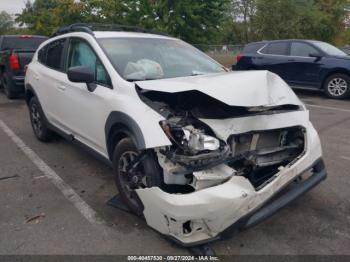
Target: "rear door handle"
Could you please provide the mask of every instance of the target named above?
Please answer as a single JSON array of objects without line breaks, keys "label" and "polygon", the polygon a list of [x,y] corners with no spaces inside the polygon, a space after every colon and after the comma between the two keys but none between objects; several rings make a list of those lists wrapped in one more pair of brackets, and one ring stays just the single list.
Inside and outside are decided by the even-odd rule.
[{"label": "rear door handle", "polygon": [[34,78],[35,80],[39,80],[39,75],[35,74],[34,73]]},{"label": "rear door handle", "polygon": [[297,60],[293,59],[288,59],[289,62],[295,62]]}]

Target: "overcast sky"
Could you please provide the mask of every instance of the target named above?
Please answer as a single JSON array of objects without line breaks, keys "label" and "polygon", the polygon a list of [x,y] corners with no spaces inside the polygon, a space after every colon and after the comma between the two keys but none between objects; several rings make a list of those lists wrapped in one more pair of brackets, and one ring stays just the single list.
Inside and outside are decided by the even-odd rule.
[{"label": "overcast sky", "polygon": [[0,0],[0,12],[3,11],[5,11],[11,14],[12,15],[17,14],[15,13],[20,13],[23,8],[24,8],[26,0]]}]

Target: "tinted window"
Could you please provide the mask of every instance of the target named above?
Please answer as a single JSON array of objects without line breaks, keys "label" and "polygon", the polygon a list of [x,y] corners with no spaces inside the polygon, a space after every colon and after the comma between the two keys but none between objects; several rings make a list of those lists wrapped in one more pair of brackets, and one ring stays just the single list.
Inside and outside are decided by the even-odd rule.
[{"label": "tinted window", "polygon": [[329,55],[342,56],[346,56],[347,54],[336,47],[330,44],[323,42],[313,42],[314,46],[315,45]]},{"label": "tinted window", "polygon": [[106,85],[110,85],[110,79],[107,72],[102,64],[88,43],[82,40],[78,39],[72,39],[70,42],[68,60],[67,64],[67,68],[78,66],[82,66],[82,65],[91,67],[95,73],[95,81],[100,84]]},{"label": "tinted window", "polygon": [[299,42],[293,42],[291,46],[291,50],[290,55],[292,56],[296,56],[309,57],[310,54],[318,54],[318,52],[315,48],[308,44]]},{"label": "tinted window", "polygon": [[274,42],[276,43],[271,43],[265,47],[262,51],[262,53],[268,54],[279,55],[286,55],[287,53],[288,43],[286,42]]},{"label": "tinted window", "polygon": [[48,46],[45,46],[41,48],[38,53],[38,61],[42,63],[42,64],[46,64],[47,47]]},{"label": "tinted window", "polygon": [[254,53],[256,52],[266,44],[267,43],[251,43],[253,44],[248,44],[244,47],[243,52],[244,53]]},{"label": "tinted window", "polygon": [[12,36],[10,37],[4,37],[1,47],[2,50],[7,49],[23,49],[36,50],[40,44],[46,40],[48,38],[44,37],[40,37],[24,36]]},{"label": "tinted window", "polygon": [[60,70],[61,68],[62,60],[62,56],[66,39],[59,39],[61,40],[54,41],[47,45],[46,65],[54,69]]}]

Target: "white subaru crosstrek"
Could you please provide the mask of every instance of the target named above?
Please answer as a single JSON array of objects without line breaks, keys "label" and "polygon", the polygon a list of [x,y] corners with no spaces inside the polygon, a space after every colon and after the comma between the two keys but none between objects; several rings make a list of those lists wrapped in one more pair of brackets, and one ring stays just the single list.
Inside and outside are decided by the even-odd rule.
[{"label": "white subaru crosstrek", "polygon": [[181,40],[163,35],[130,28],[118,27],[103,31],[81,23],[59,29],[55,35],[40,46],[27,70],[25,81],[27,102],[34,133],[39,140],[47,142],[54,132],[82,145],[113,166],[116,184],[120,197],[134,213],[144,217],[148,225],[181,244],[187,246],[211,241],[238,229],[245,229],[263,220],[316,185],[326,177],[319,137],[309,119],[309,112],[285,82],[275,74],[265,71],[230,72],[203,53]]}]

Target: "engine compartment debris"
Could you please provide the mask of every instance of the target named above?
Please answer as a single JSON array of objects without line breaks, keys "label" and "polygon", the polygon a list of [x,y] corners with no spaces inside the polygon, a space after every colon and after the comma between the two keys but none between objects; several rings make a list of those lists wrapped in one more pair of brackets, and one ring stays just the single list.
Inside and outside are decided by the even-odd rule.
[{"label": "engine compartment debris", "polygon": [[[216,185],[225,181],[234,174],[246,177],[257,190],[264,185],[281,169],[304,152],[305,142],[305,128],[299,126],[280,129],[263,130],[258,132],[251,132],[232,135],[225,140],[219,138],[208,125],[201,121],[200,117],[206,118],[211,117],[219,118],[224,117],[239,117],[253,115],[274,114],[284,112],[291,112],[300,110],[300,106],[286,105],[274,107],[254,107],[248,108],[228,106],[205,95],[198,93],[196,98],[190,104],[187,100],[192,98],[193,93],[189,92],[185,95],[176,93],[165,96],[159,92],[148,91],[144,92],[139,89],[139,95],[145,102],[160,113],[167,117],[165,121],[161,121],[160,125],[171,142],[172,146],[156,149],[159,164],[163,170],[163,178],[166,185],[174,185],[191,186],[192,190],[185,189],[182,193],[191,192]],[[209,108],[210,115],[205,110]]]}]

